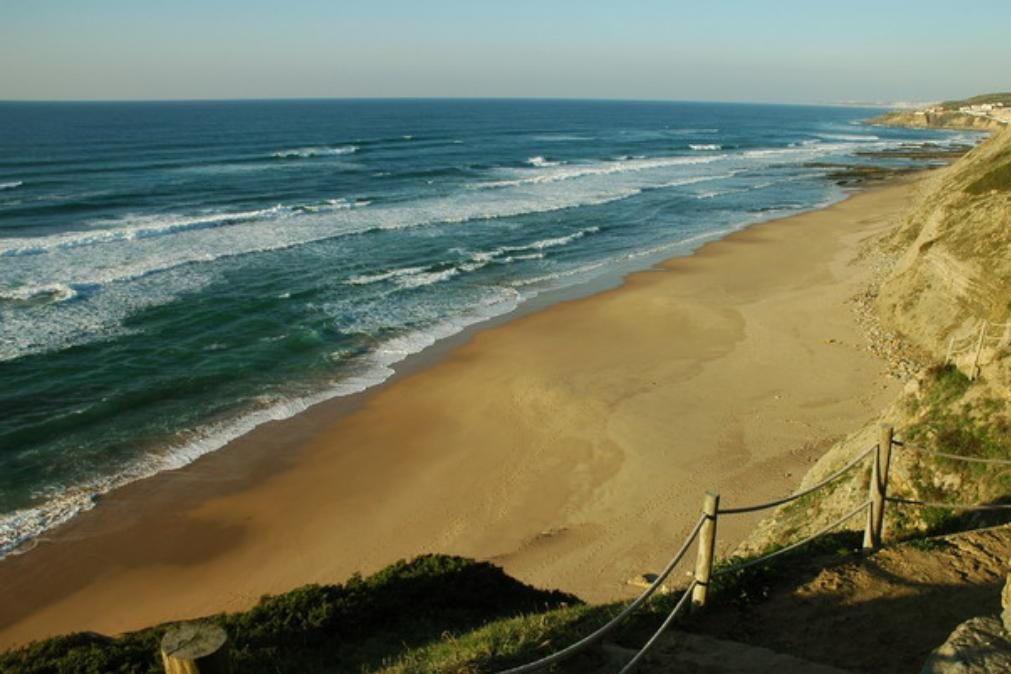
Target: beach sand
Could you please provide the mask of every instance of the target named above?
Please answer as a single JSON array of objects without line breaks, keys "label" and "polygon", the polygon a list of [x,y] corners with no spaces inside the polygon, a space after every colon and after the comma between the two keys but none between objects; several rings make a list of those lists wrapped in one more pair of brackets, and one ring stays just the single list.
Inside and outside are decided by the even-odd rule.
[{"label": "beach sand", "polygon": [[[900,384],[883,376],[884,364],[870,353],[847,300],[868,282],[870,271],[853,262],[862,241],[887,227],[905,206],[916,183],[910,179],[861,193],[827,209],[749,228],[650,270],[631,274],[618,289],[554,305],[475,333],[429,367],[418,368],[356,400],[327,402],[289,421],[271,423],[184,469],[136,483],[105,497],[96,508],[51,533],[31,551],[0,562],[0,648],[67,631],[121,632],[159,622],[248,607],[263,593],[278,593],[306,583],[339,581],[424,552],[452,553],[491,560],[525,582],[572,592],[592,602],[634,593],[626,580],[663,566],[696,520],[705,489],[719,490],[726,505],[742,505],[788,494],[827,445],[877,414]],[[727,552],[753,528],[758,515],[720,519],[719,549]]]}]

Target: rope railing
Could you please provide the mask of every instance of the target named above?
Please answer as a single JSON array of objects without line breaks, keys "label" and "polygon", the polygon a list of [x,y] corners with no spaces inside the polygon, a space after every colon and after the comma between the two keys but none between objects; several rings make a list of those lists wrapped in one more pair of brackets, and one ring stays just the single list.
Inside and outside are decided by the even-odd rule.
[{"label": "rope railing", "polygon": [[924,454],[962,462],[987,464],[998,465],[1006,465],[1011,466],[1011,460],[958,455],[939,451],[930,450],[920,447],[908,445],[906,443],[896,440],[893,444],[909,450]]},{"label": "rope railing", "polygon": [[[989,345],[999,345],[1008,342],[1011,337],[1011,322],[999,323],[982,319],[972,334],[957,338],[953,336],[949,339],[944,362],[948,364],[953,363],[956,358],[972,354],[973,358],[969,373],[970,379],[974,380],[978,376],[985,347]],[[991,329],[1004,330],[1004,334],[998,335],[987,335]]]},{"label": "rope railing", "polygon": [[[769,562],[809,544],[864,513],[867,517],[863,546],[866,551],[881,546],[885,503],[962,510],[1011,510],[1011,504],[953,504],[910,499],[887,495],[888,476],[892,448],[896,446],[948,459],[987,464],[1011,465],[1011,460],[968,457],[911,446],[895,439],[891,425],[882,424],[878,444],[862,452],[818,483],[784,498],[747,506],[728,508],[719,508],[719,494],[707,493],[703,506],[703,512],[676,555],[648,589],[612,619],[589,635],[562,650],[532,663],[504,671],[497,674],[523,674],[540,670],[574,655],[600,640],[647,600],[656,591],[682,559],[693,542],[698,541],[698,554],[693,579],[661,624],[648,640],[622,668],[618,674],[630,674],[679,616],[690,606],[694,609],[705,608],[709,594],[709,585],[713,579]],[[841,516],[800,540],[766,554],[721,568],[714,568],[716,529],[720,515],[734,515],[760,511],[786,504],[823,489],[841,478],[869,458],[873,456],[868,498]]]},{"label": "rope railing", "polygon": [[886,500],[896,504],[956,510],[1011,510],[1011,504],[957,504],[909,499],[897,497],[887,497]]},{"label": "rope railing", "polygon": [[641,660],[654,645],[673,622],[681,611],[688,605],[688,601],[697,583],[696,581],[692,581],[686,589],[680,599],[657,630],[629,662],[620,670],[619,674],[628,674],[634,670],[637,665]]},{"label": "rope railing", "polygon": [[877,448],[872,446],[856,457],[849,463],[820,482],[806,489],[784,498],[778,500],[746,506],[731,508],[722,508],[718,510],[718,514],[729,515],[749,513],[767,509],[794,501],[821,489],[844,475],[859,464]]},{"label": "rope railing", "polygon": [[764,563],[776,557],[783,555],[807,544],[838,527],[870,507],[871,501],[867,500],[840,518],[798,542],[789,545],[757,558],[748,560],[732,566],[716,570],[712,573],[712,577],[718,577]]},{"label": "rope railing", "polygon": [[674,569],[682,559],[704,524],[708,520],[708,515],[702,515],[695,525],[679,550],[663,570],[648,588],[627,606],[616,616],[590,634],[567,647],[550,655],[530,663],[499,672],[496,674],[521,674],[537,671],[575,655],[590,646],[613,630],[616,626],[652,596],[666,580]]},{"label": "rope railing", "polygon": [[[701,514],[677,551],[662,571],[644,591],[600,627],[568,646],[530,663],[499,671],[494,674],[525,674],[542,670],[582,652],[608,635],[624,620],[646,602],[660,589],[683,559],[692,544],[698,540],[698,554],[692,579],[659,627],[621,669],[619,674],[630,674],[679,616],[690,606],[695,610],[705,608],[712,579],[767,563],[810,543],[865,512],[867,517],[863,546],[865,551],[877,549],[881,544],[885,503],[956,510],[1011,510],[1011,504],[962,504],[928,501],[887,495],[889,469],[892,447],[898,447],[952,460],[984,464],[1011,465],[1011,460],[964,456],[914,447],[894,438],[892,425],[882,423],[877,444],[862,452],[845,465],[814,485],[785,498],[753,505],[731,508],[719,508],[719,493],[706,492]],[[855,468],[868,457],[872,456],[868,498],[848,512],[799,541],[752,559],[743,560],[722,568],[714,568],[717,523],[720,515],[736,515],[764,510],[795,501],[828,486]]]}]

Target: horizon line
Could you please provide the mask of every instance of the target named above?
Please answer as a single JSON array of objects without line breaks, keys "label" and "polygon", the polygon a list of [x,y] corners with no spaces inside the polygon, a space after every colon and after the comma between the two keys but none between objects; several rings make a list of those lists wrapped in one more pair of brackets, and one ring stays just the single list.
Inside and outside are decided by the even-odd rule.
[{"label": "horizon line", "polygon": [[274,97],[202,98],[122,98],[66,99],[50,98],[28,99],[0,98],[0,104],[111,104],[194,103],[286,102],[311,101],[508,101],[535,101],[658,103],[764,105],[773,106],[883,108],[896,108],[930,104],[931,102],[912,103],[903,101],[826,101],[792,102],[732,100],[664,99],[605,97],[500,96],[291,96]]}]

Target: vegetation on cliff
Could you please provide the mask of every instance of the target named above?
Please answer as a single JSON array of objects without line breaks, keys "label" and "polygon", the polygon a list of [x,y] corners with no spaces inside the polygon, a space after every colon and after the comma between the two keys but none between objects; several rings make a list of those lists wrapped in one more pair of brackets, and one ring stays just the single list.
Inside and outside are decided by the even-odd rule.
[{"label": "vegetation on cliff", "polygon": [[[869,120],[873,124],[888,126],[925,127],[979,130],[999,130],[1005,128],[1011,120],[1011,93],[991,93],[960,100],[945,101],[922,110],[902,110],[891,112]],[[980,106],[994,106],[999,108],[995,114],[990,114],[989,108],[980,110]]]},{"label": "vegetation on cliff", "polygon": [[[928,363],[935,363],[907,383],[905,393],[877,420],[849,436],[827,452],[804,479],[802,486],[816,483],[876,443],[878,421],[891,422],[910,447],[897,449],[893,454],[889,485],[892,495],[927,501],[970,504],[1001,502],[1011,494],[1011,477],[998,466],[957,462],[911,450],[913,446],[930,451],[986,458],[1011,459],[1011,327],[999,327],[1011,320],[1011,160],[1011,128],[993,136],[952,165],[923,179],[918,197],[896,229],[868,246],[895,260],[892,269],[868,295],[876,299],[876,312],[884,332],[900,335]],[[819,529],[868,497],[869,469],[852,472],[816,495],[786,506],[762,523],[740,550],[753,551],[779,541],[794,540]],[[886,534],[892,539],[963,529],[1006,520],[1003,512],[973,513],[944,509],[891,506],[886,510]],[[984,347],[979,353],[979,376],[972,382],[968,376],[976,361],[976,342],[982,321],[991,321]],[[943,365],[951,338],[960,338],[971,347]]]},{"label": "vegetation on cliff", "polygon": [[[586,610],[576,598],[559,592],[538,590],[514,580],[493,565],[455,557],[429,555],[393,565],[368,578],[355,577],[341,585],[309,585],[282,595],[264,597],[257,606],[243,613],[217,615],[206,619],[222,625],[228,632],[236,670],[245,673],[297,673],[374,671],[402,653],[452,634],[468,631],[499,619],[571,606],[562,616],[545,624],[557,626],[566,621],[577,622]],[[0,655],[0,670],[6,674],[151,674],[163,672],[158,657],[160,640],[167,624],[113,638],[91,633],[81,633],[49,639]],[[504,656],[536,646],[517,638],[500,646]]]},{"label": "vegetation on cliff", "polygon": [[935,174],[925,182],[919,198],[901,225],[886,243],[898,256],[893,272],[880,289],[878,305],[884,322],[904,335],[908,340],[938,357],[943,356],[950,336],[961,337],[976,331],[980,320],[1007,321],[1011,312],[1011,208],[1011,132],[1011,127],[986,141],[953,165]]}]

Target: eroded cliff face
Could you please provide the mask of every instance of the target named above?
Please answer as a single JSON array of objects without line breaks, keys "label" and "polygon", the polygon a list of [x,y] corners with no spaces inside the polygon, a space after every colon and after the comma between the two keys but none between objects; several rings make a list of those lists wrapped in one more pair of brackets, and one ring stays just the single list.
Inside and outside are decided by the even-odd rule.
[{"label": "eroded cliff face", "polygon": [[[876,335],[894,331],[924,351],[923,366],[932,365],[907,381],[903,394],[877,418],[833,446],[804,477],[801,489],[819,482],[877,443],[879,422],[893,424],[899,436],[920,447],[978,457],[1011,458],[1011,128],[996,134],[952,165],[927,176],[904,217],[884,240],[868,244],[896,262],[877,290],[876,311],[881,323]],[[895,451],[892,458],[889,492],[908,498],[983,504],[1008,495],[1011,483],[1003,471],[974,473],[979,464],[950,464],[913,451]],[[822,528],[867,498],[869,471],[865,468],[852,471],[819,495],[783,506],[763,522],[737,552],[745,555],[794,541]],[[937,529],[929,511],[891,508],[887,512],[886,534],[890,536]],[[972,346],[983,321],[990,321],[977,379],[970,381],[975,348],[954,360],[961,372],[942,365],[952,336]],[[864,523],[857,517],[844,527],[859,531]],[[960,527],[969,528],[975,524],[966,520]]]},{"label": "eroded cliff face", "polygon": [[898,258],[893,270],[880,289],[877,305],[883,323],[935,357],[943,357],[951,337],[966,337],[976,331],[981,319],[1001,323],[1011,320],[1011,131],[1010,127],[992,137],[951,166],[940,171],[924,182],[918,198],[887,244],[896,250]]},{"label": "eroded cliff face", "polygon": [[916,114],[912,111],[900,111],[890,113],[871,119],[869,123],[887,126],[892,126],[922,128],[945,128],[975,130],[985,131],[990,130],[997,131],[1003,129],[1007,126],[994,119],[952,111],[937,113]]}]

